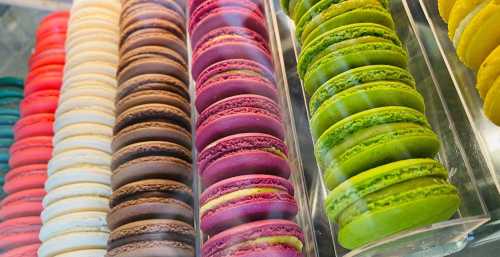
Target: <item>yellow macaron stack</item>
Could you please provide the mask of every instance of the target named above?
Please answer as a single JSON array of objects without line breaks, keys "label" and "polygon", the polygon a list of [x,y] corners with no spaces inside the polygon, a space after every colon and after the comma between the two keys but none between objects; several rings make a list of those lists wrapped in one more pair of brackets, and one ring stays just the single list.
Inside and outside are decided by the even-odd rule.
[{"label": "yellow macaron stack", "polygon": [[500,0],[438,0],[438,6],[439,12],[444,21],[448,23],[448,34],[456,49],[459,59],[468,67],[477,72],[477,88],[481,96],[484,100],[484,111],[486,116],[495,124],[500,126],[500,46]]}]

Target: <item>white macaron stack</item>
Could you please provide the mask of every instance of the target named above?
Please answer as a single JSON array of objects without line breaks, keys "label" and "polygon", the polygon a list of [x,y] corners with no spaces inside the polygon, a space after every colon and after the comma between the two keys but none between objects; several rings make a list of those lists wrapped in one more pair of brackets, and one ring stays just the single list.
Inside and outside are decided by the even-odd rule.
[{"label": "white macaron stack", "polygon": [[106,220],[111,192],[110,182],[111,144],[114,121],[114,99],[116,92],[116,80],[115,75],[118,63],[119,21],[121,5],[119,0],[75,0],[71,10],[66,43],[66,61],[62,88],[54,126],[53,155],[48,167],[48,180],[45,186],[47,194],[43,201],[44,209],[42,216],[43,226],[40,232],[41,246],[38,253],[38,257],[100,257],[105,255],[109,233]]}]

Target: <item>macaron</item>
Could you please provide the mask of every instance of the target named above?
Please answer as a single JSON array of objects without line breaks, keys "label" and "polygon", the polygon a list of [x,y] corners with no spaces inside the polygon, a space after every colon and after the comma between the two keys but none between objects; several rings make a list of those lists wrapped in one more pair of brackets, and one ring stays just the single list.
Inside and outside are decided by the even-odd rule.
[{"label": "macaron", "polygon": [[316,13],[312,12],[301,19],[297,25],[296,36],[304,46],[312,40],[324,33],[341,26],[357,23],[370,23],[379,24],[391,29],[395,28],[394,22],[390,13],[382,3],[378,0],[353,0],[348,1],[342,1],[336,4],[331,5],[320,13]]},{"label": "macaron", "polygon": [[445,22],[448,22],[448,20],[451,10],[453,7],[456,1],[457,0],[438,0],[438,10],[441,17]]},{"label": "macaron", "polygon": [[15,136],[15,140],[17,141],[25,139],[29,137],[42,137],[47,136],[49,137],[53,135],[53,131],[54,115],[50,113],[42,113],[30,115],[20,119],[13,128]]},{"label": "macaron", "polygon": [[200,114],[197,122],[196,137],[197,150],[201,151],[209,144],[221,138],[234,134],[256,132],[266,133],[274,136],[280,139],[284,139],[284,129],[280,113],[281,111],[278,105],[272,100],[266,97],[257,95],[246,94],[244,95],[238,95],[226,98],[215,103],[208,107]]},{"label": "macaron", "polygon": [[167,46],[156,46],[144,46],[133,49],[123,54],[120,59],[118,71],[119,72],[129,65],[133,62],[139,59],[144,58],[162,58],[169,59],[176,62],[180,64],[184,67],[187,67],[187,60],[173,49],[172,49]]},{"label": "macaron", "polygon": [[311,96],[309,104],[309,110],[313,116],[324,102],[337,94],[347,89],[364,83],[388,81],[403,83],[415,89],[416,82],[412,75],[407,70],[395,66],[385,65],[369,65],[348,70],[330,79],[317,89],[315,93]]},{"label": "macaron", "polygon": [[483,2],[488,2],[481,0],[456,0],[451,9],[449,14],[448,25],[448,34],[450,39],[453,40],[454,37],[463,20],[479,5]]},{"label": "macaron", "polygon": [[167,31],[160,29],[150,28],[142,29],[133,33],[129,35],[127,39],[120,48],[120,56],[124,56],[128,52],[132,50],[140,47],[149,46],[167,46],[177,52],[182,57],[187,60],[187,49],[184,41],[179,38],[173,34]]},{"label": "macaron", "polygon": [[113,192],[110,204],[111,210],[107,218],[109,228],[115,230],[119,227],[132,222],[148,219],[175,219],[189,224],[193,224],[193,210],[191,206],[193,200],[191,189],[182,183],[170,180],[154,179],[139,181],[124,185]]},{"label": "macaron", "polygon": [[426,118],[421,112],[407,107],[391,106],[371,109],[350,116],[338,122],[327,130],[317,141],[315,145],[315,152],[319,165],[325,170],[324,179],[328,188],[332,189],[350,177],[371,168],[395,161],[413,158],[433,158],[440,148],[440,141],[436,134],[431,130]]},{"label": "macaron", "polygon": [[81,148],[83,149],[75,149],[63,152],[59,154],[53,156],[50,160],[48,164],[48,170],[47,170],[49,177],[53,174],[66,169],[69,168],[79,167],[80,168],[91,166],[91,167],[96,166],[105,169],[111,164],[111,156],[104,152],[98,150]]},{"label": "macaron", "polygon": [[155,256],[168,254],[172,256],[189,257],[195,255],[194,243],[195,239],[195,232],[192,226],[183,222],[171,219],[147,219],[126,224],[115,229],[111,234],[109,240],[109,250],[106,256],[114,257],[123,256]]},{"label": "macaron", "polygon": [[380,81],[361,84],[345,90],[335,95],[324,102],[312,116],[310,121],[312,136],[316,139],[320,137],[324,131],[337,122],[353,114],[374,108],[388,106],[405,106],[419,111],[425,114],[425,109],[424,100],[421,94],[412,87],[400,82]]},{"label": "macaron", "polygon": [[278,92],[273,73],[269,69],[257,62],[244,59],[228,59],[212,64],[203,71],[198,78],[196,85],[196,97],[195,104],[198,112],[203,112],[204,109],[216,102],[235,95],[244,94],[254,94],[264,96],[269,98],[278,103]]},{"label": "macaron", "polygon": [[92,123],[106,126],[113,127],[115,122],[115,118],[112,114],[96,110],[88,109],[73,109],[62,114],[58,116],[54,123],[54,130],[58,131],[67,126],[79,124],[84,123]]},{"label": "macaron", "polygon": [[220,61],[231,59],[246,59],[254,61],[261,64],[270,70],[273,70],[273,63],[267,41],[259,34],[249,29],[240,27],[222,27],[208,32],[199,42],[197,46],[194,50],[192,65],[192,74],[194,79],[198,80],[199,75],[207,68],[211,65]]},{"label": "macaron", "polygon": [[[164,0],[160,1],[154,1],[153,3],[157,4],[159,8],[163,8],[172,10],[176,12],[180,15],[184,17],[185,16],[186,2],[187,1],[179,0]],[[128,15],[130,11],[139,6],[142,8],[143,4],[146,3],[151,3],[151,1],[143,0],[131,0],[122,5],[122,10],[124,15]]]},{"label": "macaron", "polygon": [[319,37],[311,41],[303,50],[300,55],[297,68],[299,74],[304,81],[304,86],[308,94],[312,95],[316,89],[333,76],[350,69],[371,64],[385,64],[405,68],[407,60],[407,55],[394,31],[381,25],[368,23],[358,23],[340,27],[323,34]]},{"label": "macaron", "polygon": [[175,77],[161,74],[143,74],[130,79],[123,83],[118,86],[117,94],[116,99],[118,101],[124,98],[130,94],[141,91],[154,90],[161,90],[179,94],[183,96],[184,98],[189,99],[189,90],[187,85],[183,82]]},{"label": "macaron", "polygon": [[0,254],[1,257],[37,257],[37,252],[40,245],[41,244],[31,244],[33,245],[22,246]]},{"label": "macaron", "polygon": [[74,110],[81,110],[96,111],[104,113],[111,115],[114,115],[115,105],[114,107],[114,102],[110,99],[104,97],[94,96],[78,96],[74,97],[68,98],[63,101],[59,101],[59,105],[58,105],[56,113],[55,113],[57,117],[61,117],[64,114],[70,112]]},{"label": "macaron", "polygon": [[52,239],[65,234],[83,232],[109,232],[106,222],[106,212],[92,211],[84,211],[82,212],[78,212],[62,215],[46,222],[44,224],[40,231],[40,240],[45,241]]},{"label": "macaron", "polygon": [[48,192],[62,186],[70,184],[87,183],[93,183],[107,185],[109,186],[112,183],[110,182],[111,172],[105,166],[91,165],[81,165],[66,168],[54,171],[50,174],[46,181],[45,186],[45,190]]},{"label": "macaron", "polygon": [[28,73],[26,80],[26,82],[28,82],[37,78],[40,76],[44,76],[49,74],[52,75],[57,76],[61,76],[62,78],[64,67],[65,66],[60,64],[56,64],[54,65],[46,65],[35,69],[31,69]]},{"label": "macaron", "polygon": [[484,99],[493,85],[495,80],[500,76],[500,45],[493,50],[483,62],[478,70],[476,82],[476,87],[481,97]]},{"label": "macaron", "polygon": [[35,244],[39,243],[38,233],[42,224],[40,218],[37,216],[33,216],[29,217],[25,217],[17,218],[6,220],[0,223],[0,236],[3,238],[0,242],[0,248],[7,250],[16,248],[28,245]]},{"label": "macaron", "polygon": [[190,22],[189,26],[192,46],[196,48],[201,39],[208,33],[213,30],[219,28],[236,26],[250,29],[256,32],[267,40],[268,38],[268,32],[265,18],[258,5],[248,0],[233,1],[229,0],[208,0],[198,5],[190,15]]},{"label": "macaron", "polygon": [[175,4],[171,4],[173,8],[166,7],[160,4],[162,3],[148,2],[141,2],[143,3],[129,4],[127,5],[127,9],[122,9],[122,16],[123,18],[120,22],[120,27],[122,30],[130,26],[138,21],[154,18],[172,22],[182,30],[186,29],[184,20],[183,13],[180,9],[176,8]]},{"label": "macaron", "polygon": [[22,117],[25,117],[31,115],[42,113],[54,113],[57,108],[58,101],[59,97],[59,90],[42,90],[44,91],[39,91],[32,94],[27,97],[21,102],[20,107],[20,112]]},{"label": "macaron", "polygon": [[500,102],[498,96],[499,98],[500,92],[500,75],[494,82],[487,95],[484,101],[484,105],[483,110],[485,114],[492,122],[498,126],[499,124],[500,126],[500,115],[498,111],[500,106],[499,107]]},{"label": "macaron", "polygon": [[287,158],[288,151],[284,142],[280,139],[267,134],[257,133],[243,133],[222,138],[210,144],[201,151],[198,157],[199,174],[201,178],[203,186],[207,187],[221,180],[241,175],[256,174],[254,173],[273,175],[288,178],[291,173]]},{"label": "macaron", "polygon": [[202,194],[200,200],[200,208],[201,228],[205,234],[213,235],[232,227],[254,221],[274,218],[287,219],[293,218],[297,213],[298,207],[294,197],[293,185],[288,181],[280,177],[265,175],[245,175],[230,178],[217,182],[206,189]]},{"label": "macaron", "polygon": [[[475,15],[469,20],[465,18],[466,20],[461,22],[453,39],[454,44],[456,47],[458,57],[464,64],[474,70],[477,70],[490,53],[500,44],[500,32],[495,26],[500,23],[500,3],[495,0],[489,0],[482,3],[476,8],[481,8],[478,12],[476,9],[471,13]],[[465,25],[461,24],[466,21]]]},{"label": "macaron", "polygon": [[16,123],[19,118],[19,116],[17,115],[0,115],[0,125],[5,125],[12,126]]},{"label": "macaron", "polygon": [[119,133],[123,129],[127,127],[136,123],[151,121],[155,121],[168,122],[178,126],[182,127],[188,131],[190,131],[191,127],[191,123],[190,118],[185,112],[178,108],[170,105],[162,104],[146,104],[133,107],[122,113],[116,118],[116,124],[114,124],[114,132]]},{"label": "macaron", "polygon": [[47,177],[47,164],[35,164],[33,165],[23,166],[12,170],[6,175],[5,180],[4,191],[9,194],[12,194],[20,191],[32,189],[43,188]]},{"label": "macaron", "polygon": [[178,94],[172,92],[160,90],[145,90],[132,93],[127,96],[116,103],[116,114],[119,115],[128,109],[139,105],[150,104],[162,104],[171,105],[183,110],[186,114],[191,115],[190,102],[182,96]]},{"label": "macaron", "polygon": [[45,51],[36,53],[31,56],[28,63],[30,69],[35,69],[48,65],[64,65],[65,63],[65,53],[64,49],[54,48],[56,49],[49,49]]},{"label": "macaron", "polygon": [[52,138],[47,136],[40,136],[38,137],[31,137],[20,140],[15,142],[10,149],[10,153],[11,157],[9,161],[9,165],[13,168],[15,168],[26,165],[47,163],[50,159],[52,155]]},{"label": "macaron", "polygon": [[249,256],[291,256],[298,257],[303,256],[302,252],[304,244],[304,236],[302,231],[298,225],[292,221],[275,219],[268,219],[270,220],[258,221],[244,224],[224,231],[210,238],[203,244],[202,251],[202,256],[210,257]]},{"label": "macaron", "polygon": [[447,181],[448,171],[438,162],[431,159],[409,159],[388,164],[371,169],[349,179],[330,192],[325,203],[326,211],[330,220],[334,222],[339,226],[338,235],[339,242],[344,248],[353,249],[363,246],[405,230],[426,226],[449,219],[457,210],[460,204],[460,200],[457,189]]},{"label": "macaron", "polygon": [[57,75],[44,75],[42,76],[41,76],[36,79],[31,80],[26,84],[24,92],[25,96],[26,97],[28,97],[32,94],[39,91],[52,90],[60,90],[62,84],[62,80],[61,76]]},{"label": "macaron", "polygon": [[53,238],[42,243],[38,251],[38,257],[66,256],[70,257],[77,256],[105,256],[106,243],[109,237],[109,232],[79,232],[77,233],[71,233]]},{"label": "macaron", "polygon": [[180,39],[184,41],[186,37],[183,30],[173,22],[166,20],[154,17],[145,19],[141,20],[137,20],[126,27],[122,27],[120,34],[120,44],[124,43],[130,35],[137,31],[145,29],[160,29],[170,33],[174,35]]},{"label": "macaron", "polygon": [[0,219],[4,220],[23,217],[35,216],[39,216],[43,209],[42,204],[42,200],[45,195],[45,191],[42,189],[30,189],[11,194],[9,195],[1,201],[2,208],[0,210]]}]

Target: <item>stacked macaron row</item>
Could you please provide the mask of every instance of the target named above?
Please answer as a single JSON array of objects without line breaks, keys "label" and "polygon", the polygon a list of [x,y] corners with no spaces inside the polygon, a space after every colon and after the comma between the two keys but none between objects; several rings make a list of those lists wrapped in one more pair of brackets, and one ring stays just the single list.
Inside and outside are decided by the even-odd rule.
[{"label": "stacked macaron row", "polygon": [[495,0],[437,0],[439,12],[444,21],[448,24],[448,33],[449,37],[456,49],[457,54],[460,60],[468,67],[477,72],[476,87],[480,95],[484,100],[484,105],[483,109],[486,116],[499,127],[500,125],[500,31],[497,27],[500,22],[500,2]]},{"label": "stacked macaron row", "polygon": [[264,10],[263,1],[237,0],[213,0],[205,1],[191,0],[189,7],[191,13],[189,27],[193,52],[192,74],[196,82],[196,97],[195,104],[199,115],[196,126],[196,145],[198,152],[198,166],[203,192],[200,198],[200,216],[202,232],[211,237],[203,245],[202,256],[302,256],[303,236],[301,229],[293,220],[298,211],[293,185],[288,181],[291,171],[287,156],[287,147],[284,141],[285,134],[279,102],[279,97]]},{"label": "stacked macaron row", "polygon": [[4,194],[3,187],[6,173],[9,171],[9,167],[8,163],[10,154],[9,153],[9,149],[13,142],[14,138],[13,128],[20,115],[19,110],[19,104],[23,97],[23,92],[24,82],[20,79],[12,77],[1,77],[0,80],[0,198],[2,198]]},{"label": "stacked macaron row", "polygon": [[441,164],[433,159],[440,148],[440,140],[433,131],[425,115],[424,99],[415,88],[415,80],[407,70],[408,58],[406,50],[395,32],[395,25],[389,11],[389,0],[347,0],[343,1],[325,0],[316,1],[296,0],[285,1],[281,3],[296,23],[296,36],[301,48],[297,69],[307,93],[310,97],[309,108],[311,115],[310,125],[315,145],[315,153],[327,187],[331,191],[326,200],[325,206],[328,217],[336,224],[339,243],[347,249],[357,248],[402,231],[424,226],[449,219],[456,211],[461,202],[456,188],[447,181],[448,172]]},{"label": "stacked macaron row", "polygon": [[111,232],[108,244],[107,257],[130,256],[172,256],[195,257],[195,239],[192,182],[192,154],[191,119],[185,26],[186,12],[186,1],[124,0],[120,23],[120,56],[117,74],[118,88],[116,102],[116,122],[114,126],[112,148],[113,155],[111,165],[113,175],[111,181],[113,190],[108,217],[108,225]]},{"label": "stacked macaron row", "polygon": [[18,256],[35,257],[40,244],[38,236],[42,223],[40,217],[42,209],[42,200],[45,194],[44,185],[46,181],[47,166],[52,154],[52,145],[54,114],[56,108],[62,81],[65,51],[64,49],[69,13],[64,11],[50,14],[41,21],[36,31],[36,42],[34,51],[29,61],[29,69],[24,90],[24,98],[20,104],[20,120],[14,125],[14,143],[10,149],[10,170],[6,177],[4,189],[9,196],[2,201],[0,217],[3,221],[0,225],[0,230],[2,234],[2,247],[7,247],[9,251],[0,256]]},{"label": "stacked macaron row", "polygon": [[118,0],[75,0],[71,9],[65,44],[66,55],[62,87],[55,116],[52,158],[47,166],[48,179],[45,185],[47,194],[43,199],[42,226],[39,237],[42,243],[38,251],[38,257],[83,256],[105,256],[109,234],[106,219],[111,192],[110,176],[112,128],[114,124],[114,99],[116,92],[116,81],[115,76],[118,60],[118,24],[121,5]]}]

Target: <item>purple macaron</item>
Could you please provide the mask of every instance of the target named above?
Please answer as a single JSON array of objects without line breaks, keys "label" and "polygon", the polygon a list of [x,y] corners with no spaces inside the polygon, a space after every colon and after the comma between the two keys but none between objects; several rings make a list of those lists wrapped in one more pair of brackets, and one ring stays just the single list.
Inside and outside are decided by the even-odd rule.
[{"label": "purple macaron", "polygon": [[242,59],[231,59],[218,62],[212,65],[203,71],[198,78],[196,85],[196,97],[195,104],[199,113],[203,112],[205,108],[221,100],[235,95],[246,94],[254,94],[264,96],[278,103],[278,92],[275,81],[274,74],[266,67],[254,61]]},{"label": "purple macaron", "polygon": [[280,177],[265,175],[246,175],[235,177],[220,181],[207,188],[201,196],[200,203],[201,207],[200,211],[201,227],[204,233],[212,235],[235,226],[254,221],[274,218],[287,219],[291,219],[297,214],[298,208],[294,196],[293,185],[287,180]]},{"label": "purple macaron", "polygon": [[211,65],[220,61],[231,59],[245,59],[252,60],[263,65],[270,70],[273,70],[273,64],[270,51],[266,39],[254,31],[246,28],[238,27],[223,27],[211,31],[204,35],[195,48],[193,53],[192,72],[193,78],[197,81],[200,74]]},{"label": "purple macaron", "polygon": [[260,133],[243,133],[222,138],[207,146],[198,156],[198,163],[199,173],[204,187],[207,187],[221,180],[241,175],[256,174],[266,174],[279,176],[285,178],[289,178],[291,171],[287,157],[288,151],[286,146],[282,139],[266,134]]},{"label": "purple macaron", "polygon": [[[234,227],[212,237],[203,245],[202,252],[203,257],[289,257],[303,257],[302,251],[304,239],[303,231],[296,223],[286,220],[273,219],[271,220],[258,221]],[[276,238],[285,238],[288,240],[281,240],[277,242]]]},{"label": "purple macaron", "polygon": [[206,0],[198,5],[193,11],[190,16],[189,30],[190,30],[192,46],[196,48],[201,39],[209,32],[218,28],[232,26],[242,27],[250,29],[260,34],[263,38],[268,39],[268,32],[266,26],[264,15],[258,5],[251,1],[247,0],[240,0],[236,1],[232,0]]},{"label": "purple macaron", "polygon": [[201,151],[210,143],[223,137],[240,133],[259,132],[272,135],[280,139],[284,139],[284,129],[281,118],[279,106],[275,102],[268,98],[263,96],[248,94],[229,97],[215,103],[207,108],[199,115],[196,132],[196,145],[198,150]]}]

